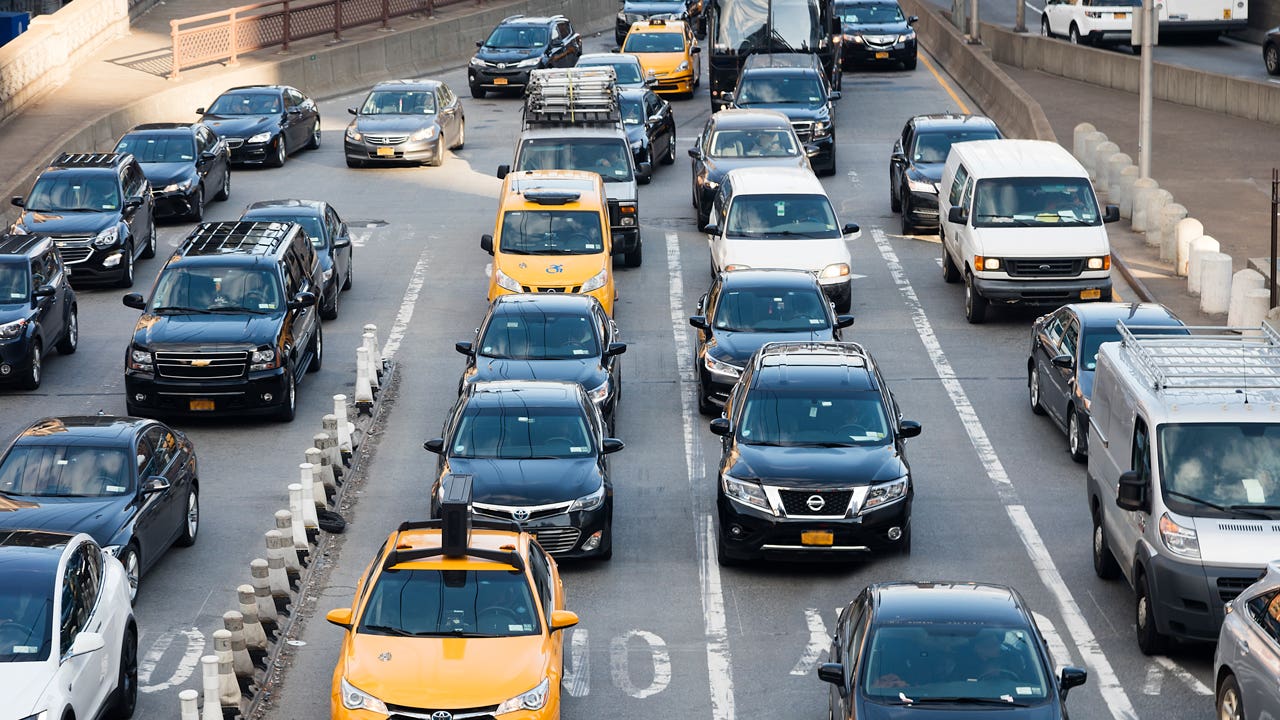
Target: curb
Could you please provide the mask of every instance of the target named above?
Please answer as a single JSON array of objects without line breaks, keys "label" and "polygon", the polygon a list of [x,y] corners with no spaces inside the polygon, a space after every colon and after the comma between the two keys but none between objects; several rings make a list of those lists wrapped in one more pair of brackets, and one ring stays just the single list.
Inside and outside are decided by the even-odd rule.
[{"label": "curb", "polygon": [[1121,256],[1113,252],[1112,257],[1114,267],[1120,271],[1120,273],[1142,302],[1152,303],[1157,302],[1153,294],[1141,280],[1135,276]]}]

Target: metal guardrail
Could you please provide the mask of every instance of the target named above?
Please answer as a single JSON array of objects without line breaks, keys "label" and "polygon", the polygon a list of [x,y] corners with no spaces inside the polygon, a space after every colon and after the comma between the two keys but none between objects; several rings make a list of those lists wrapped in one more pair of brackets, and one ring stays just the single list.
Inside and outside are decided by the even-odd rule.
[{"label": "metal guardrail", "polygon": [[434,15],[435,8],[460,3],[466,0],[318,0],[304,3],[297,0],[273,0],[170,21],[172,54],[169,78],[178,79],[181,70],[215,62],[227,61],[229,65],[236,66],[240,54],[278,45],[287,51],[292,41],[332,34],[334,41],[342,41],[342,30],[377,23],[386,29],[391,18],[415,14]]}]

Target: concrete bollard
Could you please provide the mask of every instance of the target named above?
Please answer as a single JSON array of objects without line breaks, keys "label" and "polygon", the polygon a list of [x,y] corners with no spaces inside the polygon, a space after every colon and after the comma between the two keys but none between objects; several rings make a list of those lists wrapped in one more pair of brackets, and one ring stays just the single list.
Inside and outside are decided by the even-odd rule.
[{"label": "concrete bollard", "polygon": [[238,601],[243,622],[246,645],[255,651],[265,654],[268,649],[268,641],[266,632],[260,622],[255,592],[252,585],[245,584],[237,587]]},{"label": "concrete bollard", "polygon": [[218,659],[219,681],[220,689],[219,693],[220,703],[224,708],[234,708],[239,710],[242,697],[239,685],[234,670],[234,658],[231,648],[232,633],[225,629],[214,630],[213,636],[215,655]]},{"label": "concrete bollard", "polygon": [[326,414],[322,419],[322,429],[328,440],[321,448],[329,458],[329,462],[334,468],[335,477],[341,476],[345,467],[339,444],[338,427],[340,421],[338,416],[333,414]]},{"label": "concrete bollard", "polygon": [[1202,254],[1200,262],[1200,282],[1201,298],[1200,307],[1203,312],[1209,314],[1224,314],[1228,312],[1231,295],[1232,267],[1232,257],[1224,253],[1218,252]]},{"label": "concrete bollard", "polygon": [[1162,225],[1163,209],[1172,202],[1172,195],[1167,189],[1157,189],[1147,194],[1146,215],[1147,228],[1145,240],[1147,247],[1160,247],[1162,243]]},{"label": "concrete bollard", "polygon": [[271,592],[274,597],[290,597],[292,588],[285,565],[282,547],[287,541],[283,535],[277,530],[270,530],[265,533],[265,540],[267,552],[268,576]]},{"label": "concrete bollard", "polygon": [[1159,218],[1161,247],[1160,260],[1173,265],[1177,257],[1177,236],[1176,231],[1178,224],[1187,215],[1187,208],[1180,204],[1172,203],[1164,206]]},{"label": "concrete bollard", "polygon": [[377,327],[373,324],[365,324],[362,330],[363,334],[372,334],[372,340],[368,347],[370,351],[370,360],[380,378],[383,373],[387,364],[386,359],[383,355],[377,340]]},{"label": "concrete bollard", "polygon": [[1073,138],[1072,153],[1077,160],[1081,160],[1083,156],[1083,139],[1090,133],[1096,132],[1097,128],[1091,123],[1083,122],[1076,125],[1073,130]]},{"label": "concrete bollard", "polygon": [[367,350],[362,346],[356,349],[357,357],[357,372],[355,396],[355,404],[359,414],[372,416],[373,403],[374,399],[371,385],[368,376]]},{"label": "concrete bollard", "polygon": [[292,514],[294,523],[293,536],[295,547],[298,546],[300,531],[302,536],[303,549],[309,550],[310,544],[310,534],[305,527],[305,513],[302,500],[302,487],[300,483],[292,483],[288,487],[290,501],[289,509]]},{"label": "concrete bollard", "polygon": [[181,720],[200,720],[200,714],[198,704],[199,693],[193,689],[186,689],[179,692],[180,712],[180,716]]},{"label": "concrete bollard", "polygon": [[1189,295],[1199,296],[1201,292],[1201,271],[1200,262],[1205,255],[1219,252],[1221,248],[1217,240],[1209,236],[1201,236],[1192,243],[1189,259],[1187,277]]},{"label": "concrete bollard", "polygon": [[1096,177],[1095,190],[1106,192],[1109,187],[1109,161],[1112,155],[1120,152],[1119,147],[1115,142],[1107,141],[1099,144],[1095,150],[1093,165]]},{"label": "concrete bollard", "polygon": [[301,492],[301,505],[304,527],[308,530],[319,528],[316,506],[314,475],[313,466],[309,463],[300,463],[299,468]]},{"label": "concrete bollard", "polygon": [[269,566],[267,560],[258,558],[250,561],[251,579],[260,621],[273,627],[279,627],[279,618],[276,604],[273,598],[269,576]]},{"label": "concrete bollard", "polygon": [[1111,203],[1118,204],[1118,195],[1121,172],[1126,168],[1132,165],[1132,160],[1131,156],[1122,152],[1112,153],[1107,162],[1106,182],[1108,197]]},{"label": "concrete bollard", "polygon": [[351,457],[354,449],[352,434],[355,425],[348,421],[347,398],[345,394],[337,394],[333,396],[334,402],[334,415],[339,419],[338,428],[338,438],[339,450],[343,457],[344,465],[349,466]]},{"label": "concrete bollard", "polygon": [[1178,223],[1175,230],[1176,257],[1174,262],[1176,275],[1187,277],[1192,244],[1195,240],[1204,235],[1204,228],[1201,222],[1193,218],[1185,218]]},{"label": "concrete bollard", "polygon": [[1147,212],[1149,194],[1159,189],[1158,185],[1155,180],[1148,178],[1139,178],[1134,184],[1131,199],[1132,210],[1131,219],[1131,229],[1136,232],[1146,232],[1148,228]]},{"label": "concrete bollard", "polygon": [[292,513],[287,510],[280,510],[275,513],[276,529],[287,539],[282,550],[284,555],[286,570],[293,575],[300,576],[303,566],[297,550],[292,541]]},{"label": "concrete bollard", "polygon": [[1240,327],[1251,328],[1243,333],[1247,336],[1254,336],[1261,335],[1261,326],[1268,316],[1270,305],[1270,290],[1266,288],[1256,288],[1249,290],[1245,293]]},{"label": "concrete bollard", "polygon": [[1134,186],[1139,177],[1139,169],[1135,166],[1130,166],[1121,170],[1117,186],[1116,203],[1120,209],[1121,218],[1131,219],[1132,213],[1132,203]]},{"label": "concrete bollard", "polygon": [[220,697],[220,681],[218,665],[218,659],[216,655],[206,655],[201,657],[203,698],[201,720],[223,720]]},{"label": "concrete bollard", "polygon": [[375,336],[372,333],[366,332],[362,336],[362,347],[366,350],[365,359],[368,364],[368,369],[367,373],[373,390],[376,397],[380,389],[380,383],[378,363],[375,354],[375,349],[377,344]]},{"label": "concrete bollard", "polygon": [[1081,155],[1079,159],[1081,163],[1087,170],[1091,179],[1096,179],[1096,170],[1094,163],[1098,146],[1107,141],[1107,136],[1101,132],[1096,131],[1087,134],[1083,137]]},{"label": "concrete bollard", "polygon": [[325,483],[332,483],[336,486],[340,479],[340,473],[333,463],[333,455],[331,451],[334,445],[333,439],[326,433],[321,432],[313,435],[313,447],[319,451],[319,467]]},{"label": "concrete bollard", "polygon": [[253,680],[254,671],[253,662],[247,646],[243,615],[237,611],[229,611],[223,615],[224,628],[230,633],[230,641],[233,660],[233,670],[236,677],[243,681]]},{"label": "concrete bollard", "polygon": [[1231,291],[1230,302],[1226,324],[1230,327],[1241,327],[1259,322],[1261,318],[1256,318],[1250,323],[1243,322],[1241,318],[1242,314],[1245,310],[1244,306],[1247,291],[1263,288],[1265,284],[1265,277],[1256,270],[1246,268],[1234,273],[1231,280]]},{"label": "concrete bollard", "polygon": [[[331,472],[324,467],[322,450],[312,446],[305,451],[305,461],[313,466],[313,478],[325,489],[325,496],[324,500],[326,504],[333,499],[337,491],[337,487]],[[320,501],[319,492],[315,494],[318,503]]]}]

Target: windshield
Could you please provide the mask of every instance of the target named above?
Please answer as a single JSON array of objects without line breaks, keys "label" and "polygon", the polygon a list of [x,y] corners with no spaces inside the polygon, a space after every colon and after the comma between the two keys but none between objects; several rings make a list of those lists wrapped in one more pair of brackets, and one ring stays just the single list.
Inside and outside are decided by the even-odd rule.
[{"label": "windshield", "polygon": [[978,627],[970,623],[946,623],[914,622],[909,625],[887,625],[875,628],[868,642],[869,651],[859,681],[866,696],[874,701],[903,704],[984,699],[996,704],[1025,704],[1043,701],[1049,697],[1050,687],[1033,637],[1027,629],[1020,627]]},{"label": "windshield", "polygon": [[714,157],[730,158],[739,157],[795,157],[800,154],[792,132],[784,129],[765,129],[763,130],[727,130],[717,131],[712,135],[710,154]]},{"label": "windshield", "polygon": [[499,251],[510,254],[535,255],[581,255],[603,253],[604,246],[599,213],[587,211],[509,211],[504,214],[500,232]]},{"label": "windshield", "polygon": [[37,662],[47,660],[50,652],[52,620],[52,577],[43,573],[9,569],[0,561],[0,571],[6,580],[0,587],[0,649],[0,662]]},{"label": "windshield", "polygon": [[161,276],[151,302],[151,313],[194,311],[246,311],[259,312],[276,311],[283,307],[280,283],[277,275],[269,270],[252,267],[230,267],[191,266],[167,269]]},{"label": "windshield", "polygon": [[391,569],[382,572],[371,592],[357,632],[369,634],[390,635],[484,637],[512,637],[538,634],[541,627],[529,585],[523,573],[507,570],[413,570]]},{"label": "windshield", "polygon": [[847,24],[879,24],[900,23],[905,21],[901,8],[895,3],[858,3],[854,4],[837,4],[835,10],[841,21]]},{"label": "windshield", "polygon": [[714,6],[718,8],[716,28],[712,31],[715,53],[744,54],[758,50],[791,51],[809,52],[823,49],[825,33],[822,27],[818,0],[723,0]]},{"label": "windshield", "polygon": [[359,112],[363,115],[435,115],[436,107],[434,93],[427,91],[373,91],[366,99]]},{"label": "windshield", "polygon": [[891,442],[880,393],[874,390],[862,390],[825,393],[797,391],[785,392],[758,388],[747,395],[740,421],[739,438],[746,444],[794,446],[833,445],[840,446],[863,445],[885,445]]},{"label": "windshield", "polygon": [[220,96],[207,110],[207,114],[229,116],[278,114],[282,113],[280,95],[264,93],[252,93],[250,94],[230,94]]},{"label": "windshield", "polygon": [[36,497],[107,497],[124,495],[130,491],[133,482],[125,449],[77,446],[19,445],[13,447],[0,466],[0,493]]},{"label": "windshield", "polygon": [[798,195],[758,196],[746,195],[733,198],[729,211],[726,226],[727,236],[738,238],[777,239],[792,237],[805,239],[814,238],[839,238],[841,234],[828,199],[822,195]]},{"label": "windshield", "polygon": [[742,80],[734,101],[736,105],[744,107],[755,105],[776,104],[822,105],[826,100],[821,84],[816,76],[811,73],[780,75],[774,74],[748,73]]},{"label": "windshield", "polygon": [[1061,225],[1080,226],[1094,226],[1102,224],[1092,189],[1087,179],[1075,178],[1006,178],[981,180],[977,183],[974,202],[974,227],[1016,227]]},{"label": "windshield", "polygon": [[577,407],[468,407],[464,412],[453,436],[450,457],[508,459],[552,459],[592,457],[596,452],[582,411]]},{"label": "windshield", "polygon": [[1163,488],[1178,493],[1176,497],[1166,492],[1165,501],[1170,508],[1184,515],[1197,516],[1221,516],[1222,511],[1208,508],[1196,499],[1225,508],[1229,517],[1256,516],[1261,510],[1267,517],[1280,518],[1280,424],[1254,423],[1179,423],[1162,425],[1159,429],[1159,464]]},{"label": "windshield", "polygon": [[491,358],[525,360],[566,360],[600,356],[601,351],[590,317],[585,315],[551,314],[544,312],[510,313],[497,316],[489,323],[480,342],[479,354]]},{"label": "windshield", "polygon": [[30,273],[26,263],[4,262],[0,264],[0,304],[15,304],[28,302],[31,298],[29,283]]},{"label": "windshield", "polygon": [[168,135],[143,134],[123,137],[115,149],[116,153],[132,153],[140,163],[165,163],[190,162],[194,160],[195,147],[193,138],[189,135]]},{"label": "windshield", "polygon": [[302,226],[313,246],[321,248],[325,247],[324,230],[320,218],[313,215],[302,214],[296,215],[283,215],[272,212],[258,215],[251,211],[242,216],[241,220],[256,220],[276,222],[292,222]]},{"label": "windshield", "polygon": [[827,302],[820,290],[775,290],[753,289],[721,291],[715,310],[713,325],[714,329],[729,332],[753,332],[768,333],[813,332],[828,329],[830,325],[825,307]]},{"label": "windshield", "polygon": [[634,97],[620,96],[621,112],[624,124],[635,126],[642,125],[646,120],[643,101],[641,97]]},{"label": "windshield", "polygon": [[25,209],[32,212],[87,212],[118,211],[122,205],[116,176],[110,172],[72,174],[61,172],[54,172],[43,175],[38,179],[25,203]]},{"label": "windshield", "polygon": [[539,138],[525,140],[520,147],[516,171],[542,170],[576,170],[598,173],[605,182],[630,182],[633,178],[629,144],[621,138]]},{"label": "windshield", "polygon": [[548,39],[548,32],[545,27],[508,25],[501,25],[496,28],[485,42],[485,46],[496,49],[532,49],[546,46]]},{"label": "windshield", "polygon": [[626,37],[623,51],[630,53],[676,53],[684,51],[684,37],[682,33],[674,32],[650,32],[640,33],[632,32]]},{"label": "windshield", "polygon": [[605,60],[596,61],[591,60],[584,62],[579,62],[577,67],[608,66],[614,69],[618,85],[635,85],[644,82],[639,64],[634,62],[613,62]]},{"label": "windshield", "polygon": [[911,158],[913,163],[944,163],[953,144],[961,142],[996,139],[1000,137],[994,129],[983,130],[950,130],[943,132],[933,132],[917,134],[911,150]]}]

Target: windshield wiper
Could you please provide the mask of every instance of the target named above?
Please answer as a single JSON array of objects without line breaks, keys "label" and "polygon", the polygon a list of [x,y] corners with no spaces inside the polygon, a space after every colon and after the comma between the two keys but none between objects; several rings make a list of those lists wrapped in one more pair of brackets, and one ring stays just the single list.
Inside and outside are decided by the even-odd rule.
[{"label": "windshield wiper", "polygon": [[843,447],[851,447],[857,444],[852,441],[813,441],[809,442],[796,442],[788,443],[788,446],[801,447],[832,448]]},{"label": "windshield wiper", "polygon": [[399,637],[415,637],[419,634],[406,631],[400,628],[382,625],[364,625],[359,628],[363,631],[370,631],[375,633],[391,635]]},{"label": "windshield wiper", "polygon": [[260,315],[268,314],[268,311],[239,306],[219,306],[221,307],[211,308],[207,311],[211,313],[232,312],[238,313],[243,312]]},{"label": "windshield wiper", "polygon": [[501,248],[501,252],[505,254],[522,255],[530,255],[534,253],[516,248],[506,247]]},{"label": "windshield wiper", "polygon": [[917,697],[912,700],[912,704],[967,704],[1012,707],[1028,707],[1026,703],[1017,702],[1012,699],[972,697],[948,696],[937,696],[933,697]]},{"label": "windshield wiper", "polygon": [[[811,239],[825,239],[820,235],[810,232],[806,232],[787,230],[782,230],[780,231],[774,231],[769,234],[774,235],[780,235],[786,237],[801,237]],[[834,228],[825,232],[835,232]]]},{"label": "windshield wiper", "polygon": [[1269,516],[1263,513],[1251,510],[1249,506],[1242,506],[1238,505],[1228,506],[1219,505],[1198,497],[1172,490],[1165,490],[1169,495],[1183,499],[1221,512],[1228,513],[1233,511],[1237,512],[1261,519],[1270,519]]},{"label": "windshield wiper", "polygon": [[169,313],[186,313],[213,314],[210,310],[201,308],[178,306],[162,306],[153,309],[152,313],[156,314]]}]

